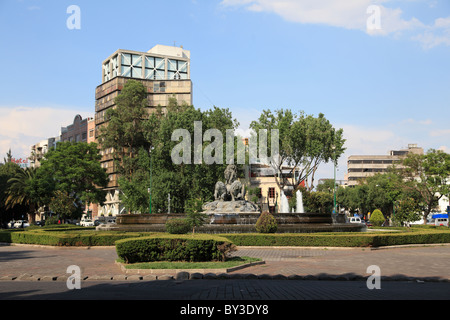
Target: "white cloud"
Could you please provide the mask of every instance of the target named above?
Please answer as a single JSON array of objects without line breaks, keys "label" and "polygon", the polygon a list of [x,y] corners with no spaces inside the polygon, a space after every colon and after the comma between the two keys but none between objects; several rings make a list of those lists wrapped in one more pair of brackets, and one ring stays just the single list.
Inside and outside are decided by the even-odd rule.
[{"label": "white cloud", "polygon": [[[434,24],[427,26],[418,19],[413,17],[407,21],[403,16],[403,11],[399,8],[391,8],[386,5],[393,0],[348,0],[344,1],[336,0],[304,0],[300,1],[296,0],[222,0],[221,5],[224,7],[243,7],[250,11],[261,12],[268,12],[276,14],[280,16],[287,21],[306,24],[319,24],[355,30],[360,30],[372,35],[390,35],[397,37],[406,32],[415,32],[411,39],[420,42],[426,48],[431,48],[440,45],[450,45],[450,18],[439,18],[435,20]],[[377,28],[373,28],[373,17],[379,16],[379,24]],[[375,7],[376,10],[371,10]]]},{"label": "white cloud", "polygon": [[430,132],[430,136],[435,137],[439,137],[446,136],[450,137],[450,129],[438,129]]},{"label": "white cloud", "polygon": [[445,18],[440,18],[436,19],[433,25],[424,27],[422,32],[417,35],[413,36],[412,39],[420,42],[425,49],[430,49],[437,46],[441,45],[450,46],[450,17]]},{"label": "white cloud", "polygon": [[342,127],[346,141],[345,147],[347,147],[346,154],[349,155],[374,155],[378,154],[383,155],[388,154],[389,151],[397,148],[405,143],[401,138],[396,135],[394,131],[380,128],[374,128],[352,125],[344,125]]},{"label": "white cloud", "polygon": [[19,158],[22,157],[28,157],[30,153],[30,147],[34,144],[42,140],[60,135],[60,130],[62,126],[66,126],[72,123],[76,115],[81,114],[83,118],[86,116],[77,111],[72,109],[62,108],[40,107],[0,107],[0,162],[11,147],[13,157]]},{"label": "white cloud", "polygon": [[410,118],[407,119],[402,121],[401,120],[400,124],[404,124],[421,125],[429,125],[433,124],[433,121],[430,119],[421,120],[417,120]]}]

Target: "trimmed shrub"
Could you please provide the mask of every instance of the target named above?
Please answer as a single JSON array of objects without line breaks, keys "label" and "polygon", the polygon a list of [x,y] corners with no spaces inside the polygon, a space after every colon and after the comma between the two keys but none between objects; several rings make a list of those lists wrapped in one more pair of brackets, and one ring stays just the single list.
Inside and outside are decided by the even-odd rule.
[{"label": "trimmed shrub", "polygon": [[425,244],[450,243],[450,232],[443,230],[435,229],[437,230],[390,233],[356,233],[326,234],[287,234],[289,233],[265,235],[261,234],[228,234],[224,235],[237,246],[297,246],[326,247],[375,247],[410,244]]},{"label": "trimmed shrub", "polygon": [[274,233],[277,231],[278,225],[276,220],[274,216],[268,212],[266,211],[261,214],[256,223],[255,228],[256,226],[256,231],[260,233]]},{"label": "trimmed shrub", "polygon": [[132,239],[120,240],[116,242],[116,250],[119,258],[126,263],[132,263],[158,261],[186,261],[190,262],[209,261],[225,261],[227,253],[234,249],[234,245],[226,239],[221,237],[205,235],[187,236],[180,235],[176,236],[172,235],[155,235],[146,237]]},{"label": "trimmed shrub", "polygon": [[35,230],[23,231],[0,231],[0,242],[27,244],[34,244],[54,246],[114,246],[116,241],[125,238],[135,238],[140,236],[143,234],[137,233],[111,232],[103,232],[83,230],[67,230],[63,231],[54,229],[45,230],[41,229]]},{"label": "trimmed shrub", "polygon": [[167,232],[171,234],[185,234],[189,232],[191,227],[189,223],[186,219],[179,218],[175,218],[167,221],[165,225],[166,229]]},{"label": "trimmed shrub", "polygon": [[370,222],[375,226],[381,226],[385,220],[384,216],[380,210],[379,209],[375,209],[370,216]]}]

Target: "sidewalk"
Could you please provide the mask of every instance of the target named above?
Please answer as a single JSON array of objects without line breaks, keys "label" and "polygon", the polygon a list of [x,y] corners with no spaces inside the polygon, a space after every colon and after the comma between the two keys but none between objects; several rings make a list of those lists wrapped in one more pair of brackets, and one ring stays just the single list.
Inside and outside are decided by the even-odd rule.
[{"label": "sidewalk", "polygon": [[202,273],[204,274],[170,273],[164,270],[160,273],[146,276],[125,274],[116,263],[117,255],[114,247],[93,247],[89,248],[57,247],[47,247],[28,245],[0,245],[0,280],[29,281],[51,281],[66,280],[69,275],[67,268],[72,265],[80,266],[82,278],[86,280],[120,280],[215,279],[296,279],[319,280],[363,280],[372,274],[367,268],[374,265],[379,267],[382,279],[387,280],[408,280],[442,282],[450,282],[450,270],[448,266],[450,254],[450,245],[408,246],[384,248],[375,250],[368,248],[348,248],[248,247],[238,247],[238,251],[233,255],[256,257],[263,259],[265,264],[252,266],[224,274]]}]

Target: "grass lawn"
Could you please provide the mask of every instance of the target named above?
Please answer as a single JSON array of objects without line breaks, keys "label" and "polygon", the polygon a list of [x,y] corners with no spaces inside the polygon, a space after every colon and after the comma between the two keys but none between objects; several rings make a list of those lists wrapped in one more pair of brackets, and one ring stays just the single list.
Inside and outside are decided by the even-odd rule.
[{"label": "grass lawn", "polygon": [[[166,261],[158,262],[149,262],[130,264],[124,264],[125,269],[221,269],[234,267],[238,266],[252,262],[257,262],[262,260],[258,258],[244,257],[233,257],[224,262],[170,262]],[[122,263],[124,261],[117,260]]]}]

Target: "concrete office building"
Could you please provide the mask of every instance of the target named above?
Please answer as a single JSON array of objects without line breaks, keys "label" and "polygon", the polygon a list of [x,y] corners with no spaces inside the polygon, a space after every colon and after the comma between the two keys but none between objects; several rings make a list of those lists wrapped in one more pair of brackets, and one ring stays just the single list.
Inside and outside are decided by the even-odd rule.
[{"label": "concrete office building", "polygon": [[418,147],[417,144],[409,144],[407,149],[397,150],[393,150],[387,155],[353,155],[348,157],[348,167],[347,178],[349,187],[357,184],[359,180],[372,176],[378,173],[386,173],[388,168],[392,166],[393,163],[400,160],[408,154],[408,153],[423,154],[423,148]]},{"label": "concrete office building", "polygon": [[[96,142],[95,135],[95,119],[91,118],[89,118],[87,122],[87,143]],[[86,205],[85,212],[88,218],[92,218],[93,219],[97,217],[98,215],[98,204],[91,203],[87,203]]]},{"label": "concrete office building", "polygon": [[[147,90],[148,109],[150,113],[158,106],[167,107],[170,97],[176,98],[179,104],[186,103],[192,106],[192,83],[190,79],[190,51],[185,50],[181,47],[177,47],[157,45],[147,52],[140,52],[128,50],[118,50],[102,62],[102,82],[95,90],[95,133],[97,137],[100,127],[107,124],[104,113],[110,108],[115,107],[115,99],[119,94],[126,82],[131,79],[141,82]],[[122,209],[119,198],[117,175],[113,167],[113,149],[102,149],[102,167],[106,169],[109,176],[108,192],[105,205],[99,210],[99,214],[110,215],[114,216],[121,213]]]}]

